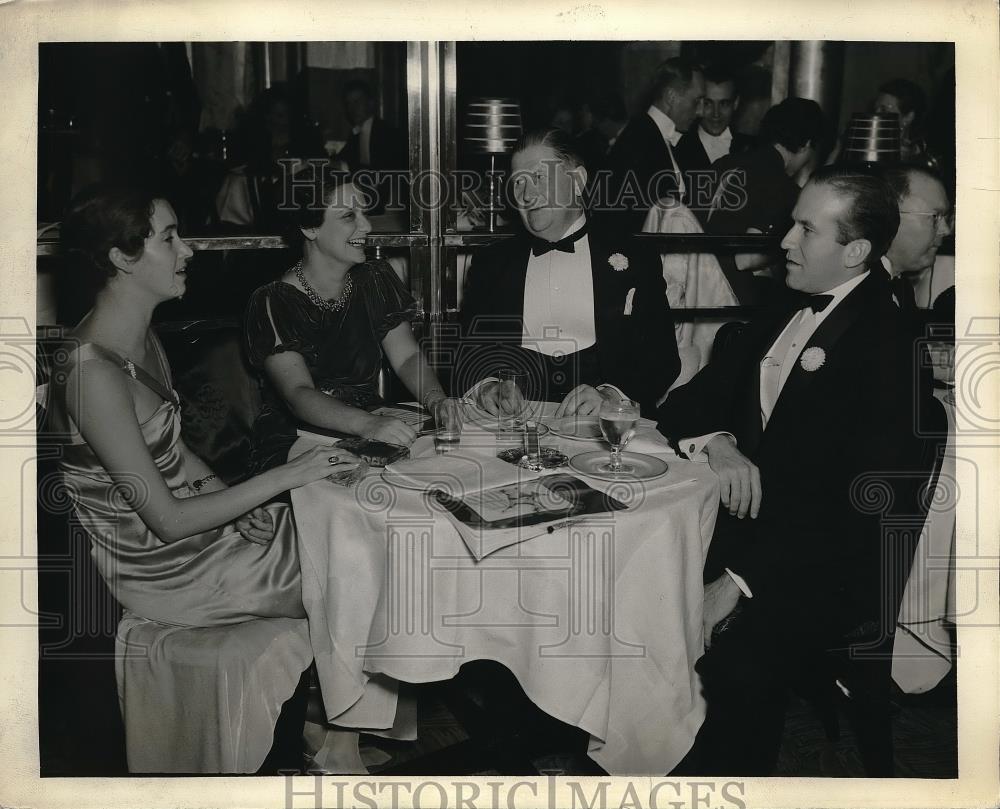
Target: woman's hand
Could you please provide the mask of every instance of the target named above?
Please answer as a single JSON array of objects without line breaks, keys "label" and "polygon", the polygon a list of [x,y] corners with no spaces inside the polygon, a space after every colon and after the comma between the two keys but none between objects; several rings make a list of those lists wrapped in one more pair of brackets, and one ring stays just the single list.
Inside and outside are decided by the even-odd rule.
[{"label": "woman's hand", "polygon": [[285,489],[296,488],[340,472],[355,468],[360,463],[354,456],[330,446],[315,446],[277,469],[285,476]]},{"label": "woman's hand", "polygon": [[436,426],[440,428],[456,431],[460,431],[463,423],[462,414],[461,403],[458,399],[452,398],[445,398],[434,402],[430,409]]},{"label": "woman's hand", "polygon": [[259,506],[235,520],[235,526],[244,539],[255,544],[266,545],[272,541],[275,534],[273,520],[269,512]]},{"label": "woman's hand", "polygon": [[368,425],[361,433],[362,437],[405,446],[409,446],[415,439],[417,434],[411,427],[398,419],[387,416],[372,416]]}]

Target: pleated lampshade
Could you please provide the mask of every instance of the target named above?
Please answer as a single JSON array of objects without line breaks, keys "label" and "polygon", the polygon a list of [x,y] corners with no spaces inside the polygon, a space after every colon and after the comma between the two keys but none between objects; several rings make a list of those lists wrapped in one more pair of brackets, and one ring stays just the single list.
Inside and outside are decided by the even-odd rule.
[{"label": "pleated lampshade", "polygon": [[894,113],[856,113],[852,117],[845,134],[842,160],[846,163],[892,163],[901,161],[901,143],[899,117]]},{"label": "pleated lampshade", "polygon": [[464,139],[473,153],[498,155],[509,152],[522,133],[522,127],[520,107],[516,100],[507,98],[480,98],[472,101],[467,105]]}]

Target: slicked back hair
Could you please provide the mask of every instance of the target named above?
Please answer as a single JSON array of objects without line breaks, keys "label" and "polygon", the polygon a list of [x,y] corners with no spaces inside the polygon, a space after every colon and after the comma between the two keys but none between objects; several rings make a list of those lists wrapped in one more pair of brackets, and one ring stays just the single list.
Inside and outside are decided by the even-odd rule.
[{"label": "slicked back hair", "polygon": [[837,166],[828,166],[820,169],[813,174],[808,182],[830,186],[838,193],[849,198],[851,202],[844,217],[838,224],[838,242],[845,244],[857,239],[867,239],[871,244],[871,252],[867,261],[869,268],[878,267],[880,259],[888,250],[896,234],[900,219],[896,194],[887,181],[877,171]]},{"label": "slicked back hair", "polygon": [[651,99],[655,100],[661,98],[664,92],[669,88],[681,92],[690,87],[696,72],[701,72],[701,67],[692,61],[682,57],[674,57],[664,61],[657,67],[650,91]]}]

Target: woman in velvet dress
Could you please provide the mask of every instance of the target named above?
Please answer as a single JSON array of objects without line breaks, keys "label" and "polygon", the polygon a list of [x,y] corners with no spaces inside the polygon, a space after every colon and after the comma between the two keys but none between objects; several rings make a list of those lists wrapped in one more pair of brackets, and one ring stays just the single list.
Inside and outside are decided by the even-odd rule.
[{"label": "woman in velvet dress", "polygon": [[411,427],[397,419],[370,412],[383,403],[376,388],[383,359],[387,359],[405,386],[442,426],[460,426],[460,412],[457,400],[448,399],[413,337],[410,322],[416,314],[416,304],[387,261],[365,262],[364,239],[371,229],[363,210],[361,193],[344,173],[318,172],[307,180],[297,176],[288,191],[291,240],[301,243],[302,258],[276,280],[253,292],[245,319],[245,339],[249,361],[265,377],[264,406],[254,426],[254,467],[260,471],[283,463],[296,437],[296,424],[313,425],[347,435],[360,436],[408,446],[417,435]]}]

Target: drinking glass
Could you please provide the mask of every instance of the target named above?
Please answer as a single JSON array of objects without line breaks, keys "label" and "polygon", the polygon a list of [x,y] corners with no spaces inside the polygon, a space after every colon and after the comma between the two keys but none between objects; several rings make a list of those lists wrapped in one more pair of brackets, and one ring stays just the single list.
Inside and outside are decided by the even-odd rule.
[{"label": "drinking glass", "polygon": [[602,433],[612,448],[609,462],[598,467],[601,472],[616,474],[629,474],[635,471],[633,466],[622,463],[621,452],[634,434],[639,417],[639,404],[630,400],[618,401],[603,401],[599,411],[599,417]]},{"label": "drinking glass", "polygon": [[452,427],[442,427],[436,429],[433,433],[435,450],[436,454],[447,454],[455,450],[459,449],[462,435],[461,429],[456,429]]},{"label": "drinking glass", "polygon": [[509,369],[503,369],[497,372],[498,384],[498,432],[505,432],[519,431],[523,429],[524,417],[528,403],[524,396],[527,382],[527,373]]}]

